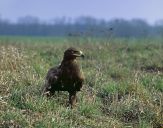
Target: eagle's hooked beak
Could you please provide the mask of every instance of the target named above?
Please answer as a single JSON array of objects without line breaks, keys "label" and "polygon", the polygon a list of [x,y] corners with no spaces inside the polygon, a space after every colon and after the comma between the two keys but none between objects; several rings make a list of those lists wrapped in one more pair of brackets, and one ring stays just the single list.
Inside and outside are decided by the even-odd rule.
[{"label": "eagle's hooked beak", "polygon": [[82,51],[79,51],[80,55],[80,57],[84,58],[84,55]]}]

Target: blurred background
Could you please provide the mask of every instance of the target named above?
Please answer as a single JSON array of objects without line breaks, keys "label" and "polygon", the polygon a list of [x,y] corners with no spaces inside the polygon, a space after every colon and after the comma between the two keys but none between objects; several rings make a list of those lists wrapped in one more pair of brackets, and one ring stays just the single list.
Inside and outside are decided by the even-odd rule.
[{"label": "blurred background", "polygon": [[162,14],[163,10],[162,6],[163,2],[162,0],[118,0],[68,0],[31,0],[0,0],[0,35],[6,35],[39,36],[52,36],[56,37],[61,36],[79,36],[108,37],[111,35],[117,37],[135,37],[137,38],[142,37],[158,37],[163,36],[163,16]]}]

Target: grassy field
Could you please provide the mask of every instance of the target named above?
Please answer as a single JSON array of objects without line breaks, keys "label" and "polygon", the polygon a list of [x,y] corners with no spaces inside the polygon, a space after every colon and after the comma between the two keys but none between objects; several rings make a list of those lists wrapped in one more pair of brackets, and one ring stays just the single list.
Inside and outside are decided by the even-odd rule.
[{"label": "grassy field", "polygon": [[[163,127],[163,39],[116,39],[68,38],[49,38],[37,37],[33,38],[27,37],[0,37],[0,127],[5,128],[11,127],[12,128],[84,128],[159,128]],[[64,50],[71,46],[76,47],[85,53],[85,60],[79,59],[81,66],[86,78],[84,86],[81,92],[78,93],[78,103],[74,109],[67,108],[68,92],[61,92],[50,99],[41,96],[40,91],[43,84],[45,76],[49,68],[59,64],[62,59]]]}]

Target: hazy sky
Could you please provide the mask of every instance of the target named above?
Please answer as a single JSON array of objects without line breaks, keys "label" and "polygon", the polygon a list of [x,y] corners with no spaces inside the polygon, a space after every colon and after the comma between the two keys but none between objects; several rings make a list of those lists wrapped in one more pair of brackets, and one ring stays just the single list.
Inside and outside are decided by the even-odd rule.
[{"label": "hazy sky", "polygon": [[163,19],[163,0],[0,0],[0,17],[4,19],[9,19],[12,21],[16,21],[17,18],[29,15],[35,16],[41,19],[46,21],[54,19],[56,17],[60,17],[64,16],[74,18],[81,16],[91,16],[97,18],[105,19],[108,20],[114,18],[122,18],[129,19],[129,20],[133,18],[141,18],[146,20],[150,23],[154,23],[154,21],[158,20]]}]

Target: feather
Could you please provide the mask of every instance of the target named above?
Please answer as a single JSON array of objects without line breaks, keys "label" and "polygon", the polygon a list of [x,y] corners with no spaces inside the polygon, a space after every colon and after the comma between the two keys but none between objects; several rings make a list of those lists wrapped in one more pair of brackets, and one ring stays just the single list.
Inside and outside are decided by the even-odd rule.
[{"label": "feather", "polygon": [[56,91],[68,91],[69,93],[69,102],[73,107],[76,102],[76,92],[81,90],[82,86],[83,86],[84,78],[82,71],[81,72],[80,67],[76,59],[78,57],[84,57],[83,53],[82,52],[77,50],[74,48],[69,48],[64,52],[64,56],[62,61],[60,65],[58,67],[54,67],[49,70],[46,76],[43,92],[43,94],[45,94],[48,96],[52,96],[55,92]]}]

